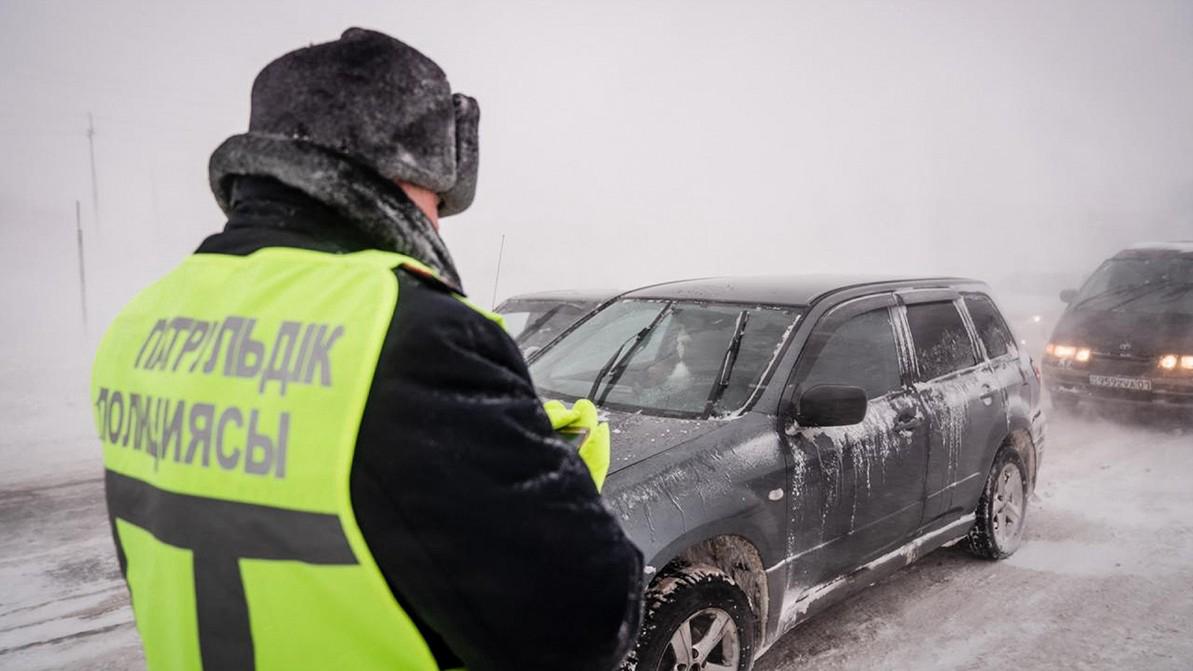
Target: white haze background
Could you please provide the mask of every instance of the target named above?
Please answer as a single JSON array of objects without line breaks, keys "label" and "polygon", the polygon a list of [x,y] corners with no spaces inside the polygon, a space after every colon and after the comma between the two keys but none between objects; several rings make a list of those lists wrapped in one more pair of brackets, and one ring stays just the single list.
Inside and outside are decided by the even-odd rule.
[{"label": "white haze background", "polygon": [[[483,305],[491,302],[499,240],[507,236],[498,298],[539,288],[631,286],[673,278],[737,273],[890,272],[973,275],[1009,289],[1012,318],[1061,308],[1055,293],[1122,246],[1141,239],[1193,239],[1193,1],[819,2],[277,2],[0,0],[0,493],[7,506],[0,534],[0,598],[8,619],[0,632],[0,657],[21,668],[140,668],[141,652],[116,566],[96,478],[102,473],[85,372],[97,339],[119,306],[224,225],[207,187],[207,156],[224,138],[246,128],[251,80],[262,66],[288,49],[335,38],[351,24],[383,29],[437,59],[457,89],[478,97],[482,108],[480,189],[473,209],[442,224],[469,291]],[[1187,435],[1060,418],[1053,422],[1026,548],[996,568],[941,553],[786,640],[757,668],[951,668],[983,662],[1014,668],[1185,668],[1193,654],[1193,538],[1189,528],[1191,460]],[[85,331],[80,319],[74,201],[82,202],[91,320]],[[93,114],[100,208],[92,209],[87,114]]]},{"label": "white haze background", "polygon": [[[482,108],[480,188],[473,209],[442,224],[470,294],[483,304],[491,303],[499,239],[507,236],[498,299],[522,291],[571,287],[622,287],[681,277],[745,273],[888,272],[965,274],[993,281],[1055,271],[1075,281],[1103,256],[1136,239],[1193,237],[1193,3],[1068,1],[983,3],[577,2],[84,2],[0,0],[0,269],[0,341],[11,372],[87,359],[104,325],[136,290],[164,272],[224,223],[207,187],[207,155],[223,139],[246,128],[251,80],[264,64],[289,49],[334,38],[351,24],[381,29],[411,43],[443,65],[456,89],[477,96]],[[91,319],[86,335],[80,325],[74,201],[81,201]],[[99,208],[92,207],[87,138],[87,113],[94,114]]]}]

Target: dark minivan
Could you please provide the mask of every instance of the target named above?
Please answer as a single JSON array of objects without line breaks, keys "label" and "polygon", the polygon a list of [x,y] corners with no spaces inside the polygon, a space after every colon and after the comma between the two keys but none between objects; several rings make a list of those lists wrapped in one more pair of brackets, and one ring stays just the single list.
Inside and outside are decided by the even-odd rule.
[{"label": "dark minivan", "polygon": [[593,397],[613,428],[613,463],[604,496],[645,555],[651,580],[643,632],[625,668],[649,671],[745,669],[785,632],[834,602],[942,545],[961,540],[980,557],[1005,558],[1019,545],[1044,439],[1039,380],[1029,357],[1020,348],[983,283],[958,279],[901,280],[816,276],[785,278],[720,278],[666,283],[625,293],[582,320],[531,359],[531,373],[542,396],[564,400]]},{"label": "dark minivan", "polygon": [[1106,404],[1168,408],[1185,413],[1193,412],[1193,242],[1140,244],[1122,251],[1104,262],[1078,290],[1065,291],[1060,297],[1069,304],[1055,329],[1043,360],[1045,380],[1054,406],[1068,410],[1083,400]]}]

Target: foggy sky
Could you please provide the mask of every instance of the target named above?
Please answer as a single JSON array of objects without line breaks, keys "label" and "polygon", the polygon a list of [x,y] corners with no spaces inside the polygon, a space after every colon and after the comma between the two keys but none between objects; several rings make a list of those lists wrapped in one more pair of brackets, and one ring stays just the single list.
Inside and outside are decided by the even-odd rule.
[{"label": "foggy sky", "polygon": [[[474,207],[442,225],[469,292],[480,304],[490,304],[500,236],[507,236],[498,298],[535,289],[635,285],[668,279],[719,274],[862,272],[969,275],[993,281],[1056,271],[1077,279],[1102,257],[1137,239],[1193,239],[1193,2],[885,2],[881,3],[579,2],[45,2],[0,0],[0,258],[3,344],[9,361],[58,347],[86,353],[80,334],[73,202],[82,202],[91,310],[90,340],[137,289],[170,268],[225,221],[207,189],[208,154],[227,136],[246,129],[251,80],[262,66],[290,48],[333,39],[350,24],[384,30],[422,50],[444,67],[455,89],[477,97],[482,109],[480,185]],[[85,128],[93,113],[100,209],[93,210]]]}]

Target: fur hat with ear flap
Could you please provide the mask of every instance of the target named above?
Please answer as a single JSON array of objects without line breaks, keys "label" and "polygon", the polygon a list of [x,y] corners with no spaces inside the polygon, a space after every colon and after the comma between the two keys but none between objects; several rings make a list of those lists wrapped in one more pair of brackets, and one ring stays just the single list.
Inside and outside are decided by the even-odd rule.
[{"label": "fur hat with ear flap", "polygon": [[210,167],[211,186],[222,209],[229,210],[231,179],[238,175],[266,175],[308,193],[358,220],[357,224],[389,246],[418,257],[433,266],[450,265],[450,258],[435,259],[447,251],[426,249],[422,242],[443,244],[438,239],[422,241],[425,231],[392,231],[393,226],[375,219],[392,213],[376,212],[378,204],[364,201],[381,199],[380,210],[399,209],[403,215],[413,215],[408,199],[393,191],[396,179],[428,189],[440,196],[439,216],[447,216],[464,211],[472,202],[477,180],[479,107],[471,97],[452,93],[447,78],[438,65],[417,50],[383,33],[351,27],[337,40],[288,52],[265,67],[253,83],[249,132],[229,138],[212,156]]}]

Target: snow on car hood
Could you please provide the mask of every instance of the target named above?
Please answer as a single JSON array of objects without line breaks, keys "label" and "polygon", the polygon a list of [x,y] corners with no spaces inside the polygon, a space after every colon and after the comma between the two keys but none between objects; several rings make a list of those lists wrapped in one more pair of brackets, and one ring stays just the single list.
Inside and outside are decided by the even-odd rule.
[{"label": "snow on car hood", "polygon": [[610,474],[633,464],[697,438],[709,434],[730,420],[715,420],[683,419],[617,411],[601,408],[601,419],[609,422],[611,433],[611,455]]}]

